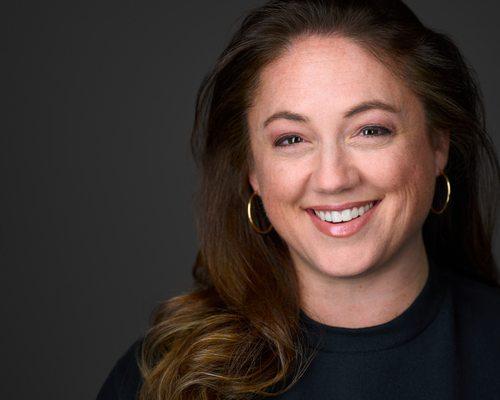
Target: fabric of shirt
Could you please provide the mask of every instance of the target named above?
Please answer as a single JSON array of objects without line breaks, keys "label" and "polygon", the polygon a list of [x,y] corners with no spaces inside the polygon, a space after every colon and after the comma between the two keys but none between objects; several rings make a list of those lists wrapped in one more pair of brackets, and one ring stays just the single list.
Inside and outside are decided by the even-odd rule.
[{"label": "fabric of shirt", "polygon": [[[440,268],[429,259],[429,272],[425,285],[410,306],[401,314],[387,323],[365,328],[346,328],[329,326],[313,320],[302,311],[300,317],[306,333],[309,345],[318,349],[317,354],[304,374],[297,383],[284,393],[274,398],[287,400],[310,399],[329,399],[333,400],[356,399],[362,400],[395,399],[415,400],[480,399],[500,400],[500,289],[453,270]],[[142,342],[139,338],[118,361],[105,381],[96,400],[135,400],[141,383],[141,377],[136,363],[138,350]]]}]

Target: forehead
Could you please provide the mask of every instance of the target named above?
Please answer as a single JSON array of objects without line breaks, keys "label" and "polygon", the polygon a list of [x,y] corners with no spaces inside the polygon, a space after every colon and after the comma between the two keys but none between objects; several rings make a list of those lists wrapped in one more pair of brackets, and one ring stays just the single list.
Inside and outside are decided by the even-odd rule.
[{"label": "forehead", "polygon": [[326,113],[343,112],[354,104],[376,99],[395,105],[403,110],[417,100],[409,88],[385,65],[374,56],[350,39],[340,37],[308,36],[295,40],[284,54],[261,70],[258,89],[255,94],[252,109],[249,114],[260,120],[278,109],[291,109],[317,116]]}]

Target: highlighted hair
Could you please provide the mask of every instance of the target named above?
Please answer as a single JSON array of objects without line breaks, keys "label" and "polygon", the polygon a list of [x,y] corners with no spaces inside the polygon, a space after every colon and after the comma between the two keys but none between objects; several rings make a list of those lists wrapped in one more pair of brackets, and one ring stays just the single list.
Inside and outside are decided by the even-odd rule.
[{"label": "highlighted hair", "polygon": [[285,391],[297,382],[313,358],[316,350],[308,346],[301,329],[297,279],[286,244],[274,230],[264,236],[253,231],[246,217],[246,205],[252,191],[248,181],[248,172],[252,163],[246,114],[258,87],[259,71],[290,47],[294,39],[308,35],[340,35],[355,41],[381,60],[405,81],[421,100],[426,110],[428,133],[433,138],[442,130],[451,131],[449,159],[446,172],[451,181],[453,195],[446,211],[440,216],[429,214],[423,227],[424,240],[428,254],[440,265],[450,265],[494,283],[497,278],[491,243],[499,195],[500,169],[492,142],[485,129],[483,103],[471,70],[450,38],[425,27],[405,4],[395,0],[276,0],[255,9],[247,15],[208,75],[204,79],[198,92],[191,144],[194,157],[201,172],[201,181],[196,200],[196,219],[200,247],[193,269],[195,285],[192,291],[167,300],[156,309],[142,347],[140,366],[144,381],[140,393],[140,400],[248,399]]}]

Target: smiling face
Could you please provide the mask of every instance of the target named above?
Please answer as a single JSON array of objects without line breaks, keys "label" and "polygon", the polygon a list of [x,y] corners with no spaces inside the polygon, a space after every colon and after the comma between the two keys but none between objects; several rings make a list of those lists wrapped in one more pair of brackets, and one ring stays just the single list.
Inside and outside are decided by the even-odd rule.
[{"label": "smiling face", "polygon": [[[277,232],[287,244],[295,267],[300,275],[313,274],[325,277],[347,277],[360,275],[423,248],[421,229],[432,203],[435,180],[447,163],[448,139],[443,135],[436,148],[432,147],[427,133],[424,108],[420,100],[383,64],[360,46],[347,38],[310,36],[296,40],[288,51],[261,71],[259,86],[248,114],[251,149],[254,162],[248,177],[252,188],[261,196],[267,216]],[[352,220],[339,223],[323,222],[310,208],[339,209],[339,213],[326,214],[326,218]],[[363,206],[360,217],[359,207],[376,200],[374,207],[367,211]],[[353,215],[345,209],[357,208]]]}]

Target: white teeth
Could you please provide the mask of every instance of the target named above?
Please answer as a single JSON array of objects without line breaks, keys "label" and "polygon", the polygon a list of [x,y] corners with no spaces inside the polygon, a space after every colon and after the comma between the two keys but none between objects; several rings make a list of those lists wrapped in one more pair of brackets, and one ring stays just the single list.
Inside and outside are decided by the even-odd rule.
[{"label": "white teeth", "polygon": [[341,213],[337,211],[333,211],[332,214],[332,222],[342,222],[342,218]]},{"label": "white teeth", "polygon": [[339,211],[330,211],[332,212],[324,211],[318,211],[314,210],[315,213],[321,220],[336,223],[338,222],[349,221],[360,216],[361,216],[371,208],[372,208],[374,203],[371,202],[367,204],[358,208],[355,207],[351,209],[347,209]]},{"label": "white teeth", "polygon": [[350,221],[352,218],[352,210],[346,209],[341,212],[343,222],[344,221]]},{"label": "white teeth", "polygon": [[320,218],[325,221],[330,221],[331,223],[331,217],[329,213],[328,212],[320,211],[319,214]]}]

